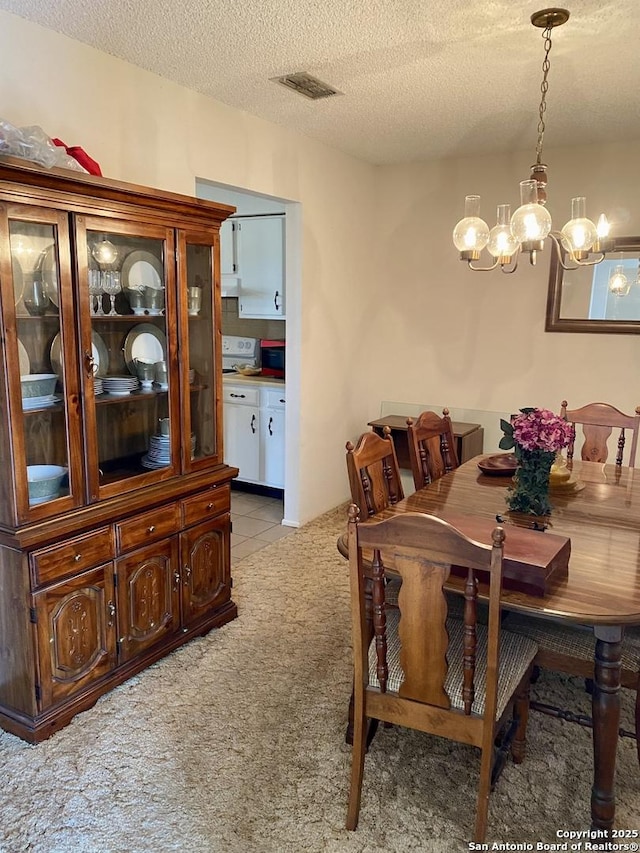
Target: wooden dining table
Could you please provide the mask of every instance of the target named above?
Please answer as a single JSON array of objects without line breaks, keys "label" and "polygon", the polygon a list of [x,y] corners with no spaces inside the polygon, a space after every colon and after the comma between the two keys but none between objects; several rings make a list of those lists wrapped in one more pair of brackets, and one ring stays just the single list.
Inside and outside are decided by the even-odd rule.
[{"label": "wooden dining table", "polygon": [[[621,640],[625,625],[640,625],[640,474],[634,479],[634,469],[599,463],[573,461],[572,480],[578,482],[577,490],[551,491],[552,512],[546,530],[572,540],[568,572],[547,578],[544,594],[532,594],[503,587],[501,599],[505,609],[592,626],[596,638],[592,703],[594,768],[591,801],[592,828],[609,830],[613,827],[615,812],[614,780],[620,713],[620,678]],[[465,515],[498,521],[505,529],[507,550],[510,526],[533,526],[531,517],[510,515],[505,500],[511,478],[481,474],[477,464],[483,457],[475,457],[447,475],[382,512],[377,518],[408,512],[423,512],[445,517]],[[462,594],[464,580],[451,574],[447,587]],[[346,555],[346,544],[342,538],[338,547]]]}]

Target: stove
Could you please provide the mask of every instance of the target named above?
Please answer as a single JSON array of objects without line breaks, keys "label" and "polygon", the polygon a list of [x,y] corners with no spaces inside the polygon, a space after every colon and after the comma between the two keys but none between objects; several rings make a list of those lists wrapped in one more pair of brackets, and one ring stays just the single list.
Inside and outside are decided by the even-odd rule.
[{"label": "stove", "polygon": [[235,373],[235,365],[246,365],[258,368],[260,361],[259,357],[260,353],[260,339],[229,335],[222,335],[222,374]]}]

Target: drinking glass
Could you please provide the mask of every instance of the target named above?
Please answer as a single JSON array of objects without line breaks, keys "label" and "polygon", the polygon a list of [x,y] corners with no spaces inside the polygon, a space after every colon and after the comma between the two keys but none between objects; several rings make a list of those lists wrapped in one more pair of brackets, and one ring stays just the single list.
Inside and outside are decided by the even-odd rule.
[{"label": "drinking glass", "polygon": [[[102,291],[101,272],[97,269],[89,269],[88,274],[88,288],[91,300],[90,309],[92,315],[100,314],[104,313],[101,304],[103,289]],[[94,304],[94,299],[96,300],[95,305]]]},{"label": "drinking glass", "polygon": [[103,278],[102,283],[102,287],[105,293],[109,295],[111,303],[111,307],[108,316],[116,316],[119,314],[115,309],[115,299],[117,294],[121,292],[121,276],[119,271],[107,270],[102,273]]}]

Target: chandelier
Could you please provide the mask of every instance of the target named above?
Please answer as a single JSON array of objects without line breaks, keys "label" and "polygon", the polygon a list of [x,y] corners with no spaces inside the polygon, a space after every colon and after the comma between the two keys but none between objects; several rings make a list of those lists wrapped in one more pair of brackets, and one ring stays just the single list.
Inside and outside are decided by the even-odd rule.
[{"label": "chandelier", "polygon": [[[521,203],[512,216],[510,204],[498,204],[496,225],[490,229],[486,222],[480,218],[480,195],[467,195],[465,201],[465,216],[454,228],[453,241],[460,254],[460,259],[466,261],[473,271],[490,271],[500,266],[502,273],[512,273],[516,270],[520,253],[527,253],[532,266],[536,263],[537,252],[542,250],[547,236],[555,244],[560,264],[565,270],[598,264],[613,247],[613,241],[609,236],[609,223],[604,213],[600,216],[597,226],[586,216],[586,197],[576,197],[571,200],[571,218],[560,231],[553,230],[551,217],[545,206],[546,202],[547,166],[541,161],[545,128],[546,95],[548,90],[549,56],[552,45],[551,34],[553,28],[565,24],[571,14],[565,9],[552,8],[533,13],[530,21],[535,27],[542,28],[545,50],[537,131],[536,160],[528,180],[520,182]],[[490,266],[474,266],[485,246],[494,261]]]}]

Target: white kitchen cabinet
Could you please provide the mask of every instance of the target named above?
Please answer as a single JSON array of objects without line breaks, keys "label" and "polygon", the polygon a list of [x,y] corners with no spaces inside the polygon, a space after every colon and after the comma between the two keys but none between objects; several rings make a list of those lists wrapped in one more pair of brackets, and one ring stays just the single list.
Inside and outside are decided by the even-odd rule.
[{"label": "white kitchen cabinet", "polygon": [[285,386],[261,386],[257,384],[230,384],[225,382],[223,391],[224,453],[225,463],[239,468],[238,480],[281,489],[284,487],[285,431]]},{"label": "white kitchen cabinet", "polygon": [[239,469],[239,479],[257,483],[260,478],[261,458],[261,446],[259,395],[259,388],[224,384],[223,392],[224,457],[228,464]]},{"label": "white kitchen cabinet", "polygon": [[237,253],[237,225],[234,221],[227,219],[220,228],[220,260],[221,282],[221,291],[223,297],[234,296],[238,296],[239,292],[238,264]]},{"label": "white kitchen cabinet", "polygon": [[283,215],[248,217],[237,220],[235,234],[239,283],[239,316],[243,318],[270,318],[285,319],[285,219]]},{"label": "white kitchen cabinet", "polygon": [[283,385],[282,389],[261,389],[261,408],[260,412],[261,422],[260,426],[261,434],[261,454],[262,466],[261,479],[264,484],[276,488],[284,488],[285,434],[285,394]]}]

